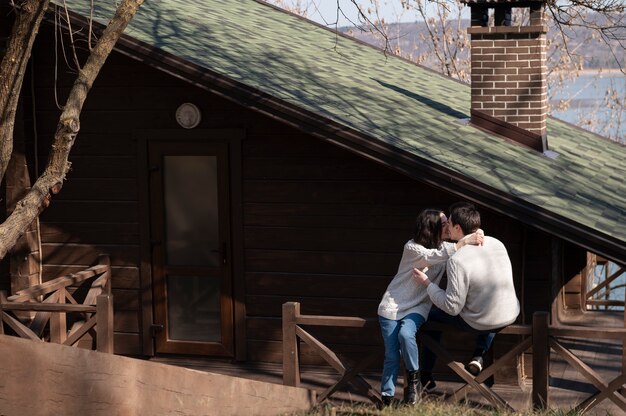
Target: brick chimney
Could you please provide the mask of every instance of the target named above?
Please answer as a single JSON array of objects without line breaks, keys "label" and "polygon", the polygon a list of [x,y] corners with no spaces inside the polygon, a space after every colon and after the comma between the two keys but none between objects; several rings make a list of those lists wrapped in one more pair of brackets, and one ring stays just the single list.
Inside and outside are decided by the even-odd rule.
[{"label": "brick chimney", "polygon": [[[546,43],[547,25],[545,19],[545,4],[543,0],[461,0],[471,8],[471,27],[467,30],[471,37],[471,120],[472,124],[510,139],[542,152],[548,150],[546,131],[546,123],[548,107],[547,86]],[[512,7],[530,9],[530,20],[528,26],[511,26]],[[493,9],[493,25],[489,26],[489,9]]]}]

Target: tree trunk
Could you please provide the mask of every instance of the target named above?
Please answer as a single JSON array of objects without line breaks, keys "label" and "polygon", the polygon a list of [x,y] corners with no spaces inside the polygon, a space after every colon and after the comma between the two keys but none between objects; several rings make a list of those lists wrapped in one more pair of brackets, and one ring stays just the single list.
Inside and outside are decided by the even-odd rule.
[{"label": "tree trunk", "polygon": [[90,89],[115,44],[144,0],[124,0],[118,7],[115,14],[103,32],[88,58],[84,66],[79,72],[71,90],[58,124],[48,163],[44,172],[37,180],[26,196],[18,202],[14,211],[0,227],[0,259],[5,257],[7,251],[13,247],[18,239],[25,231],[35,218],[48,206],[51,195],[59,192],[61,188],[70,164],[68,157],[80,127],[79,117],[85,100]]},{"label": "tree trunk", "polygon": [[[11,293],[15,293],[20,290],[41,283],[40,256],[40,239],[38,217],[28,227],[25,232],[19,239],[11,250],[10,270],[11,284]],[[26,156],[26,147],[24,135],[24,123],[22,114],[24,108],[18,108],[18,115],[14,135],[13,153],[6,172],[6,201],[7,215],[15,209],[17,202],[23,198],[31,188],[31,183]]]},{"label": "tree trunk", "polygon": [[16,111],[26,68],[39,27],[45,13],[48,8],[49,0],[25,0],[16,11],[16,17],[12,32],[8,42],[5,54],[0,65],[0,181],[4,177],[13,149],[13,134]]}]

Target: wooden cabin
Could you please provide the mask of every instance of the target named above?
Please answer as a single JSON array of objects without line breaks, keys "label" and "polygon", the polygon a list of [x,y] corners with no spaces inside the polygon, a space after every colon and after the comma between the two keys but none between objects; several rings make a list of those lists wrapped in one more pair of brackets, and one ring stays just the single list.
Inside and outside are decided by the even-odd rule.
[{"label": "wooden cabin", "polygon": [[[188,356],[209,359],[281,363],[281,305],[288,301],[300,302],[303,313],[375,318],[380,297],[396,271],[403,245],[411,236],[414,218],[423,207],[447,208],[453,201],[470,200],[480,207],[485,232],[503,241],[509,251],[522,308],[519,323],[528,323],[534,311],[563,311],[564,286],[584,270],[588,251],[622,264],[626,263],[626,148],[551,117],[544,120],[546,129],[524,134],[524,127],[473,108],[471,87],[258,1],[162,0],[144,4],[116,47],[90,93],[81,116],[81,129],[71,154],[72,169],[63,188],[40,217],[43,280],[87,267],[103,252],[111,256],[115,320],[115,354],[146,357]],[[43,170],[62,104],[73,81],[66,21],[55,19],[52,9],[38,35],[22,96],[17,140],[23,141],[31,179]],[[315,333],[337,351],[349,354],[382,347],[378,331],[328,329]],[[87,27],[87,2],[70,1],[72,31]],[[103,24],[109,20],[114,2],[97,2],[96,17]],[[303,351],[302,363],[316,364],[320,359]],[[6,290],[10,287],[7,259],[1,283]],[[85,39],[76,39],[79,54],[84,57]],[[516,139],[516,133],[540,145],[530,146]],[[9,261],[24,261],[24,252]]]}]

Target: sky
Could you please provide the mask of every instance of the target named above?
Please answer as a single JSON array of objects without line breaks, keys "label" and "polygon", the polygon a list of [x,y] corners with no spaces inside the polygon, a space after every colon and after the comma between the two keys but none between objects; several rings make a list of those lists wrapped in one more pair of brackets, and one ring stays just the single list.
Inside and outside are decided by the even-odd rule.
[{"label": "sky", "polygon": [[[301,5],[307,7],[307,17],[312,20],[325,25],[335,26],[335,22],[337,19],[337,4],[339,4],[343,12],[347,18],[339,14],[338,26],[352,26],[351,20],[356,23],[358,22],[358,14],[356,6],[349,0],[300,0]],[[408,12],[402,13],[402,9],[400,6],[400,0],[378,0],[380,17],[384,18],[388,22],[396,22],[399,20],[405,22],[411,22],[416,20],[413,12]],[[367,0],[356,0],[359,4],[363,5],[363,10],[367,10],[367,6],[371,3]],[[291,3],[296,4],[298,0],[292,0]],[[284,1],[289,4],[289,0]]]}]

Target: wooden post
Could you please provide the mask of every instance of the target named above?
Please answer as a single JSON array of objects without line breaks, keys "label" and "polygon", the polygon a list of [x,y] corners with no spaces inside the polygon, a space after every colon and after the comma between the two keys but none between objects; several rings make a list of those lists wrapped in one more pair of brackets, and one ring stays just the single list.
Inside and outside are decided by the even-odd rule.
[{"label": "wooden post", "polygon": [[109,353],[114,353],[114,329],[113,300],[113,296],[109,294],[101,294],[96,299],[96,313],[97,343],[96,345],[97,351]]},{"label": "wooden post", "polygon": [[7,302],[7,295],[6,291],[2,290],[0,292],[0,335],[4,335],[4,322],[3,318],[4,316],[4,312],[2,307],[2,303],[3,304]]},{"label": "wooden post", "polygon": [[533,317],[532,335],[533,343],[533,381],[532,400],[534,409],[547,409],[549,405],[548,394],[549,360],[550,350],[548,336],[549,313],[545,312],[534,312]]},{"label": "wooden post", "polygon": [[106,274],[106,283],[103,289],[103,292],[110,294],[111,292],[111,263],[110,258],[108,254],[99,254],[97,262],[97,264],[102,265],[107,265],[107,270],[102,274]]},{"label": "wooden post", "polygon": [[283,385],[298,387],[300,383],[298,340],[296,334],[296,322],[297,318],[300,314],[300,304],[297,302],[285,302],[282,307],[283,348]]},{"label": "wooden post", "polygon": [[[67,316],[65,312],[56,312],[51,314],[50,319],[50,342],[62,344],[67,338]],[[58,290],[58,298],[57,303],[61,304],[65,304],[66,298],[66,288],[62,288]]]}]

